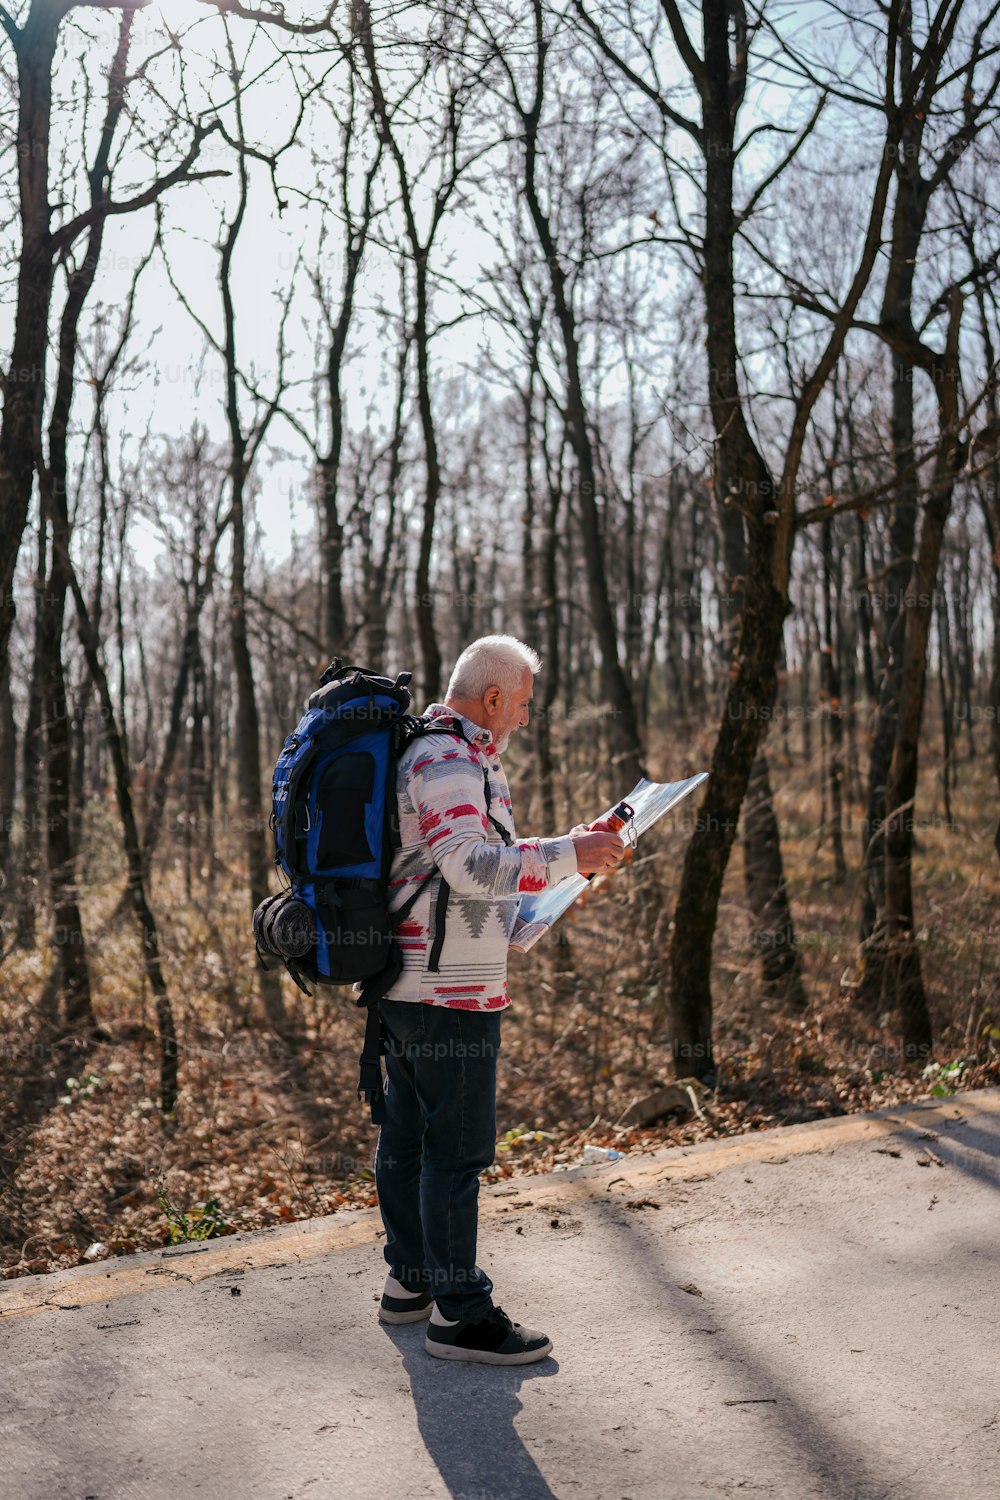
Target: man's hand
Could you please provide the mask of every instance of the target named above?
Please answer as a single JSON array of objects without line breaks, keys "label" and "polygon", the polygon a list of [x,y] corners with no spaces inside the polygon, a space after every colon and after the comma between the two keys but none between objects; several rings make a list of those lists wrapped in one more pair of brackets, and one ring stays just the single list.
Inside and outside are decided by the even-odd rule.
[{"label": "man's hand", "polygon": [[613,868],[624,857],[625,847],[618,832],[592,831],[580,824],[571,830],[570,835],[576,852],[578,872],[586,876],[605,872]]}]

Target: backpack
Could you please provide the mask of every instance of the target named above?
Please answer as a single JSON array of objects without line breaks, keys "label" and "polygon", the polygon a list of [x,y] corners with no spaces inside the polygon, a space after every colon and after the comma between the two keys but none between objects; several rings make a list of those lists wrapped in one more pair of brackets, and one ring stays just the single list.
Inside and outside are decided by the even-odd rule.
[{"label": "backpack", "polygon": [[[416,736],[443,731],[439,722],[410,714],[409,673],[400,673],[394,680],[334,658],[308,702],[305,713],[284,744],[274,769],[270,823],[275,842],[275,865],[286,889],[265,898],[253,913],[253,930],[259,964],[268,970],[268,959],[282,961],[298,987],[310,995],[309,985],[356,985],[361,990],[356,1004],[369,1008],[357,1095],[370,1103],[373,1124],[384,1121],[384,1090],[380,1058],[385,1049],[378,1003],[402,972],[402,955],[393,936],[420,893],[419,886],[395,913],[389,914],[387,885],[393,852],[400,844],[396,781],[397,760]],[[488,772],[484,766],[484,785],[489,809]]]}]

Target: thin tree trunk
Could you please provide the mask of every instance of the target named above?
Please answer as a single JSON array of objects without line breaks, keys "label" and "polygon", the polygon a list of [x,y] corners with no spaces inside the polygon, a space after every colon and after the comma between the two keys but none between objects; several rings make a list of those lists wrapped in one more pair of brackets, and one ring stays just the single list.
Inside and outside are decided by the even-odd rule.
[{"label": "thin tree trunk", "polygon": [[53,278],[49,191],[49,152],[53,61],[64,7],[34,0],[15,43],[18,78],[17,158],[21,243],[17,272],[15,323],[0,426],[0,663],[6,661],[15,615],[13,579],[22,536],[27,521],[35,469],[40,456],[48,324]]},{"label": "thin tree trunk", "polygon": [[161,963],[158,928],[147,898],[144,882],[142,852],[134,806],[127,748],[117,717],[108,679],[100,659],[99,646],[82,592],[67,551],[62,559],[75,605],[78,631],[88,667],[98,692],[106,738],[112,762],[128,872],[128,889],[141,934],[145,970],[153,992],[160,1042],[160,1086],[161,1108],[164,1115],[173,1114],[178,1095],[178,1051],[174,1015]]},{"label": "thin tree trunk", "polygon": [[[1000,791],[1000,457],[997,450],[1000,445],[1000,389],[998,385],[996,359],[982,281],[976,283],[976,299],[979,316],[979,333],[982,340],[987,367],[994,373],[986,392],[986,402],[992,459],[976,487],[988,538],[991,582],[992,654],[987,709],[990,725],[990,750],[995,778]],[[1000,859],[1000,821],[998,821],[994,845]]]},{"label": "thin tree trunk", "polygon": [[431,566],[438,502],[441,491],[441,473],[431,391],[429,362],[430,318],[428,278],[430,253],[435,235],[458,176],[456,156],[459,110],[457,94],[453,91],[448,106],[448,146],[451,162],[450,173],[435,192],[430,226],[422,240],[419,234],[411,195],[411,180],[395,136],[376,61],[371,12],[367,0],[354,0],[352,19],[354,34],[360,39],[367,66],[380,138],[388,147],[397,168],[406,233],[414,269],[415,304],[413,325],[416,365],[418,411],[424,445],[425,479],[422,515],[415,580],[416,595],[415,614],[423,668],[423,693],[429,702],[440,694],[442,661],[434,618]]},{"label": "thin tree trunk", "polygon": [[561,501],[561,465],[554,472],[546,456],[548,499],[540,558],[542,595],[539,603],[544,635],[545,663],[540,710],[536,717],[536,747],[544,826],[549,832],[557,826],[555,787],[556,766],[552,746],[552,726],[559,685],[561,665],[560,614],[558,603],[558,526]]},{"label": "thin tree trunk", "polygon": [[963,298],[958,290],[952,292],[945,354],[934,362],[932,371],[939,411],[939,441],[931,488],[925,503],[917,553],[904,604],[904,630],[899,715],[886,787],[885,900],[873,937],[882,945],[882,1009],[899,1011],[904,1052],[910,1059],[919,1059],[931,1051],[931,1024],[915,933],[912,888],[913,815],[917,783],[919,742],[924,703],[928,643],[942,542],[957,478],[966,460],[966,446],[959,437],[959,340]]},{"label": "thin tree trunk", "polygon": [[43,517],[39,517],[32,667],[25,727],[22,744],[22,773],[23,831],[19,856],[17,941],[20,946],[33,949],[36,941],[36,927],[40,893],[38,872],[46,846],[46,825],[43,783],[44,747],[43,717],[44,711],[44,650],[42,638],[45,584],[48,568],[47,526]]},{"label": "thin tree trunk", "polygon": [[[880,600],[883,623],[883,656],[868,772],[868,805],[862,828],[862,939],[870,937],[882,898],[884,879],[884,822],[886,814],[886,784],[898,718],[901,687],[904,621],[903,603],[911,572],[916,522],[916,478],[913,468],[914,417],[913,408],[913,368],[894,355],[893,408],[893,462],[897,477],[897,499],[893,509],[889,537],[890,562]],[[862,998],[870,1003],[881,994],[881,977],[874,956],[871,963],[865,960],[861,990]]]},{"label": "thin tree trunk", "polygon": [[834,855],[835,884],[842,885],[846,879],[846,865],[843,842],[843,784],[844,776],[843,731],[843,710],[838,647],[840,631],[834,629],[835,618],[834,597],[832,520],[822,525],[824,639],[821,655],[821,667],[829,740],[830,837]]},{"label": "thin tree trunk", "polygon": [[942,724],[942,783],[944,814],[949,828],[954,828],[951,798],[955,766],[955,743],[953,710],[954,666],[950,645],[947,595],[943,591],[937,595],[936,622],[937,626],[939,706]]},{"label": "thin tree trunk", "polygon": [[191,593],[185,619],[177,672],[171,697],[170,710],[163,750],[153,783],[147,798],[146,814],[143,826],[143,846],[146,881],[150,880],[153,857],[158,845],[174,761],[183,730],[184,706],[187,701],[191,677],[200,655],[200,624],[204,606],[214,587],[218,547],[232,516],[227,512],[210,540],[204,566],[196,549],[192,561]]},{"label": "thin tree trunk", "polygon": [[767,758],[764,749],[760,747],[753,763],[743,805],[743,843],[745,882],[748,900],[754,916],[752,946],[760,958],[765,995],[791,1010],[803,1010],[807,1003],[784,873],[777,819],[774,810]]},{"label": "thin tree trunk", "polygon": [[563,349],[566,370],[565,415],[568,434],[576,462],[576,497],[591,613],[601,662],[601,684],[606,710],[612,716],[611,739],[617,773],[626,780],[636,780],[642,773],[643,755],[633,694],[619,655],[617,632],[609,594],[604,543],[598,510],[596,466],[588,426],[580,362],[579,340],[567,275],[559,257],[551,222],[540,201],[537,182],[538,136],[544,97],[546,54],[542,0],[533,0],[535,35],[534,97],[529,109],[522,108],[515,96],[514,103],[522,122],[525,159],[524,190],[528,208],[547,267]]},{"label": "thin tree trunk", "polygon": [[[893,348],[891,443],[896,485],[889,540],[889,564],[881,597],[883,617],[883,653],[877,710],[871,744],[867,812],[862,828],[862,959],[860,997],[868,1009],[875,1009],[882,991],[881,944],[867,945],[884,898],[885,820],[888,809],[887,778],[898,725],[905,626],[904,598],[911,573],[916,526],[918,478],[914,465],[914,365]],[[895,168],[896,188],[888,272],[882,300],[882,323],[912,329],[913,283],[929,196],[918,166],[923,127],[912,111],[901,123],[901,147]],[[904,5],[899,18],[899,78],[904,91],[910,86],[914,66],[911,12]]]},{"label": "thin tree trunk", "polygon": [[12,889],[12,831],[15,809],[17,749],[17,731],[10,682],[9,659],[0,663],[0,962],[6,953]]},{"label": "thin tree trunk", "polygon": [[52,911],[52,945],[58,969],[65,1023],[70,1030],[94,1030],[95,1020],[92,1007],[88,958],[79,903],[76,856],[70,820],[70,789],[71,781],[70,726],[62,653],[62,638],[67,580],[63,558],[67,555],[69,531],[64,490],[57,500],[54,489],[46,484],[45,504],[53,523],[53,559],[46,587],[42,632],[43,659],[45,663],[45,694],[44,703],[46,812],[48,873]]},{"label": "thin tree trunk", "polygon": [[339,480],[344,438],[344,401],[342,378],[348,337],[353,315],[356,289],[372,217],[372,190],[381,160],[381,142],[366,175],[361,217],[356,223],[351,212],[350,191],[351,144],[355,120],[354,74],[350,73],[348,84],[350,93],[349,114],[346,122],[340,173],[341,207],[346,243],[340,306],[332,326],[326,373],[330,423],[330,444],[319,460],[320,504],[322,525],[321,542],[324,612],[324,638],[329,656],[345,655],[347,627],[343,588],[344,531],[339,512]]},{"label": "thin tree trunk", "polygon": [[[389,624],[388,601],[394,592],[389,580],[396,550],[395,535],[401,476],[409,345],[405,335],[405,327],[401,326],[400,345],[397,360],[396,395],[386,488],[386,511],[381,549],[376,558],[372,557],[368,574],[369,582],[366,605],[369,658],[374,665],[384,667]],[[401,291],[401,302],[405,296],[405,286]]]},{"label": "thin tree trunk", "polygon": [[[96,211],[83,257],[69,275],[67,293],[59,327],[57,376],[48,428],[48,464],[39,466],[39,486],[43,514],[51,522],[53,539],[51,567],[45,590],[43,626],[46,683],[47,805],[49,873],[53,907],[54,941],[60,966],[64,1011],[67,1027],[94,1030],[87,951],[82,924],[77,883],[77,856],[72,827],[71,727],[62,655],[65,602],[69,584],[70,526],[68,507],[68,432],[74,394],[80,320],[100,262],[110,187],[109,165],[114,138],[124,106],[129,52],[134,11],[124,10],[120,18],[117,49],[108,72],[107,106],[93,162],[88,172],[91,208]],[[122,693],[124,697],[124,666],[122,662]]]},{"label": "thin tree trunk", "polygon": [[972,624],[972,587],[970,575],[962,558],[953,575],[955,580],[954,599],[955,608],[954,635],[956,650],[959,712],[966,727],[966,758],[972,762],[976,757],[973,704],[975,677],[975,652]]},{"label": "thin tree trunk", "polygon": [[[855,518],[858,554],[857,582],[856,587],[858,628],[862,647],[862,659],[865,694],[870,705],[875,703],[878,691],[875,674],[871,640],[872,630],[868,594],[865,582],[867,575],[867,541],[864,518],[858,513]],[[849,429],[849,442],[853,442]]]},{"label": "thin tree trunk", "polygon": [[[246,585],[246,488],[249,475],[249,444],[241,423],[238,394],[238,370],[231,268],[248,201],[248,173],[243,141],[242,99],[237,91],[236,106],[240,138],[238,156],[239,198],[236,213],[226,229],[221,248],[219,282],[223,306],[226,415],[230,442],[229,471],[232,523],[232,553],[229,598],[230,634],[236,702],[236,769],[238,781],[237,804],[244,833],[244,852],[249,890],[249,916],[268,893],[271,863],[267,847],[268,831],[264,816],[260,753],[260,725],[248,635]],[[282,1041],[292,1036],[277,972],[257,968],[259,992],[269,1024]],[[264,430],[258,429],[255,440],[259,442]]]}]

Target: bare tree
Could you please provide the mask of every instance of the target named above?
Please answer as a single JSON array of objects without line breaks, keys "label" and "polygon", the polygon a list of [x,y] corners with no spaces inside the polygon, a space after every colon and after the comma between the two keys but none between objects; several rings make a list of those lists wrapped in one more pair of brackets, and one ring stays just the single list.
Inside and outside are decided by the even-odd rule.
[{"label": "bare tree", "polygon": [[[776,668],[789,601],[789,582],[797,516],[796,491],[811,416],[837,362],[876,263],[891,173],[891,153],[883,151],[873,186],[872,204],[853,275],[832,316],[832,331],[797,385],[779,477],[775,478],[754,437],[740,383],[734,271],[734,241],[743,234],[754,210],[795,157],[815,127],[826,96],[818,88],[816,105],[792,144],[737,209],[734,190],[737,126],[746,91],[751,30],[744,6],[723,0],[702,0],[703,49],[699,52],[673,0],[662,0],[667,25],[700,107],[700,120],[677,110],[655,72],[620,54],[581,0],[575,0],[577,12],[599,52],[658,113],[666,131],[682,131],[702,155],[703,219],[698,236],[684,236],[699,265],[705,304],[709,399],[716,439],[713,476],[717,504],[742,512],[746,550],[739,632],[708,782],[696,828],[686,850],[669,952],[671,1043],[675,1055],[702,1072],[712,1072],[711,953],[721,886],[754,761],[777,696]],[[895,24],[889,17],[890,77],[894,76]],[[678,170],[667,155],[667,173]]]},{"label": "bare tree", "polygon": [[105,192],[81,212],[52,227],[57,206],[50,198],[49,169],[53,66],[62,23],[75,7],[74,0],[32,0],[26,19],[19,27],[5,8],[0,8],[0,24],[15,53],[18,82],[17,150],[21,245],[17,268],[17,298],[13,343],[3,382],[3,415],[0,424],[0,662],[5,661],[15,614],[13,580],[21,539],[27,520],[34,476],[40,460],[48,325],[55,266],[93,225],[109,217],[131,213],[151,204],[173,186],[219,174],[193,170],[205,138],[216,127],[212,122],[194,129],[191,143],[178,165],[126,200],[114,200]]},{"label": "bare tree", "polygon": [[48,426],[47,460],[38,464],[41,527],[50,526],[53,540],[50,571],[40,598],[41,617],[39,643],[44,665],[45,693],[43,726],[46,744],[46,791],[48,868],[53,911],[53,929],[66,1024],[77,1029],[94,1027],[88,962],[76,881],[76,851],[71,822],[71,765],[70,720],[63,661],[63,628],[68,579],[70,520],[68,505],[68,433],[75,385],[81,317],[100,259],[107,215],[99,211],[109,198],[111,149],[125,103],[128,61],[134,12],[125,8],[121,15],[117,48],[108,73],[108,93],[103,125],[89,176],[92,219],[81,259],[68,270],[66,298],[59,328],[57,376]]},{"label": "bare tree", "polygon": [[553,218],[543,201],[539,135],[546,99],[547,58],[550,46],[542,0],[532,0],[530,14],[532,49],[530,88],[525,95],[505,45],[482,13],[507,84],[507,97],[516,117],[523,146],[523,192],[550,282],[553,306],[561,337],[565,382],[563,417],[576,466],[575,507],[579,519],[591,614],[600,657],[602,692],[607,712],[613,717],[611,735],[617,765],[627,781],[640,776],[643,756],[633,694],[619,654],[617,629],[609,593],[606,562],[606,539],[602,532],[598,508],[598,474],[584,390],[580,337],[572,297],[571,280],[558,245]]},{"label": "bare tree", "polygon": [[383,144],[379,138],[364,170],[361,203],[356,212],[352,203],[353,145],[359,126],[356,72],[349,69],[347,111],[343,129],[337,173],[340,195],[340,216],[344,241],[344,261],[338,305],[335,310],[321,268],[314,268],[311,277],[328,338],[325,381],[329,420],[329,441],[324,450],[316,449],[322,535],[321,546],[324,620],[323,634],[328,655],[346,655],[347,622],[344,603],[342,571],[344,544],[343,526],[338,502],[345,429],[345,402],[343,386],[346,354],[361,266],[373,218],[373,190],[381,164]]},{"label": "bare tree", "polygon": [[[884,659],[870,756],[868,805],[863,828],[862,861],[864,881],[861,932],[864,958],[860,993],[871,1008],[883,1003],[882,942],[869,943],[884,897],[885,822],[889,813],[887,776],[896,738],[903,684],[906,620],[905,605],[917,533],[919,470],[915,452],[914,371],[929,365],[912,363],[908,335],[914,326],[916,285],[925,235],[936,194],[947,188],[966,150],[995,115],[1000,74],[996,72],[976,89],[987,29],[998,8],[991,5],[973,32],[967,56],[955,67],[954,53],[958,23],[964,9],[960,0],[942,6],[921,43],[914,37],[911,7],[900,5],[897,24],[897,76],[887,80],[887,100],[894,104],[899,90],[899,137],[894,157],[895,194],[888,261],[880,318],[892,355],[892,458],[897,486],[889,533],[889,558],[881,600],[884,622]],[[966,78],[963,100],[953,109],[947,96],[957,74]],[[928,122],[937,117],[950,123],[944,140],[936,140]],[[896,329],[903,337],[888,337]]]},{"label": "bare tree", "polygon": [[[226,506],[222,486],[215,486],[217,463],[213,463],[205,430],[195,427],[174,468],[165,469],[170,488],[187,496],[178,542],[180,581],[184,599],[183,621],[165,739],[148,795],[142,834],[143,863],[146,880],[150,876],[153,858],[160,840],[172,772],[184,729],[184,709],[192,690],[200,719],[205,715],[201,646],[201,618],[215,585],[220,545],[233,517],[232,505]],[[196,725],[192,725],[192,745],[196,744]]]},{"label": "bare tree", "polygon": [[[384,91],[371,10],[366,0],[352,0],[351,31],[363,57],[378,136],[392,159],[398,179],[406,245],[412,264],[414,295],[413,336],[418,409],[424,446],[425,480],[422,521],[415,575],[417,633],[422,657],[424,697],[433,700],[441,690],[441,652],[434,620],[431,566],[437,510],[442,481],[430,370],[431,314],[430,257],[446,211],[473,156],[462,159],[459,152],[464,110],[474,84],[463,59],[463,24],[460,12],[441,16],[441,39],[431,36],[419,82],[435,76],[434,59],[454,58],[456,62],[444,64],[440,115],[434,125],[425,125],[432,143],[423,165],[414,169],[405,154],[395,113],[413,91],[412,85],[405,98],[391,105]],[[436,176],[424,229],[418,223],[417,189],[429,171]],[[456,39],[447,34],[453,26],[459,31]]]},{"label": "bare tree", "polygon": [[[168,276],[175,292],[222,363],[224,379],[223,401],[228,440],[228,521],[231,537],[229,613],[236,710],[237,801],[243,830],[250,912],[267,896],[271,864],[268,831],[263,812],[260,721],[248,628],[247,543],[249,484],[258,453],[285,394],[286,327],[292,296],[291,286],[282,293],[273,392],[265,397],[241,368],[237,340],[237,314],[233,291],[233,268],[250,198],[250,161],[257,160],[267,169],[279,211],[284,207],[275,174],[280,157],[295,141],[308,99],[300,94],[298,111],[281,145],[267,149],[252,144],[246,131],[244,70],[237,57],[229,22],[224,22],[227,70],[231,88],[232,129],[226,128],[220,115],[215,124],[232,148],[236,180],[236,197],[230,218],[223,215],[219,246],[219,284],[222,318],[221,334],[216,334],[195,310],[171,271],[161,216],[158,232]],[[270,1025],[282,1040],[295,1040],[276,972],[258,969],[259,992]],[[243,407],[245,396],[254,414],[245,421]]]}]

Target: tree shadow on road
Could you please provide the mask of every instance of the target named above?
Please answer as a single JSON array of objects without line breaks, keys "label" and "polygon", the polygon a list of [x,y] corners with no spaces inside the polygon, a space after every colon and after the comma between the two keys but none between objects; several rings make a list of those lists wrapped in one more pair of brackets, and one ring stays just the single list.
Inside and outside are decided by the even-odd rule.
[{"label": "tree shadow on road", "polygon": [[424,1349],[425,1325],[381,1328],[398,1349],[410,1383],[419,1430],[429,1454],[454,1500],[555,1500],[554,1493],[516,1431],[515,1421],[523,1407],[518,1394],[523,1380],[553,1377],[560,1369],[552,1356],[534,1365],[497,1367],[439,1360],[429,1357]]}]

